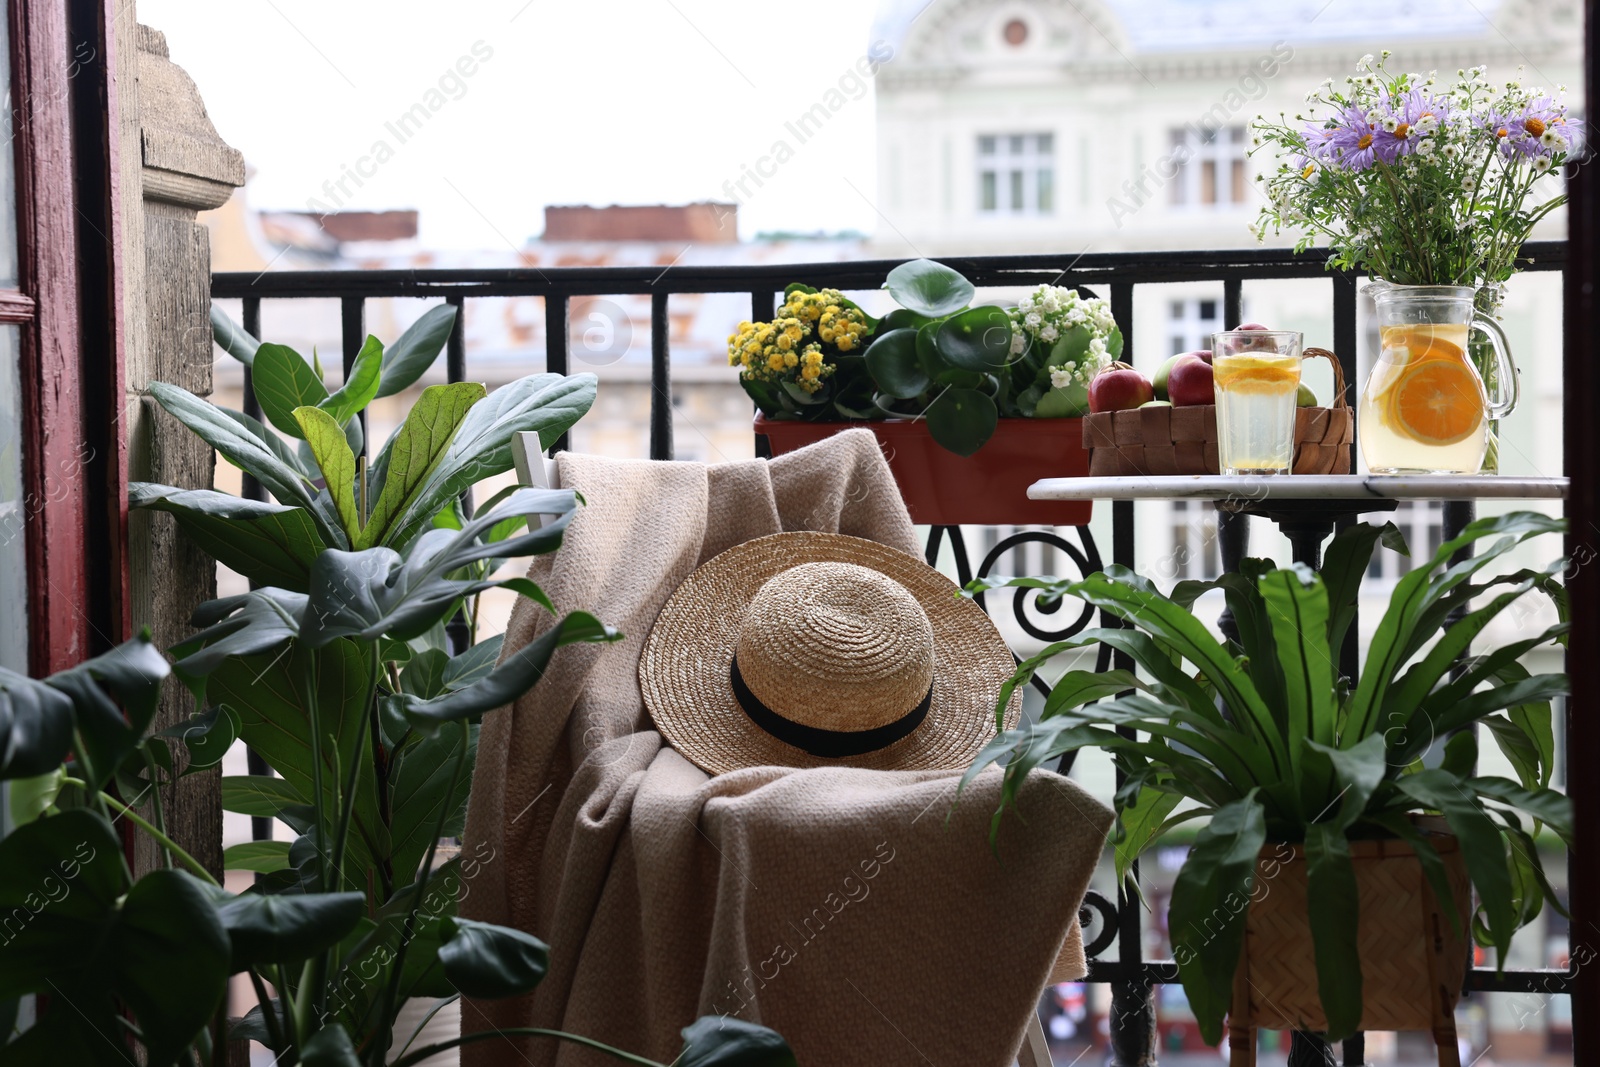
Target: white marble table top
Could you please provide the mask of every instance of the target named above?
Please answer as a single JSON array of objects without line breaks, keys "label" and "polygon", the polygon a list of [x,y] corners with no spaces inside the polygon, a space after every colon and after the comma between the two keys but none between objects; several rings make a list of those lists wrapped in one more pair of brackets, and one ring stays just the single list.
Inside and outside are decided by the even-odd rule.
[{"label": "white marble table top", "polygon": [[1436,475],[1432,476],[1324,475],[1240,476],[1201,475],[1062,478],[1045,478],[1030,485],[1028,499],[1065,501],[1155,499],[1268,500],[1434,499],[1562,499],[1568,495],[1568,478]]}]

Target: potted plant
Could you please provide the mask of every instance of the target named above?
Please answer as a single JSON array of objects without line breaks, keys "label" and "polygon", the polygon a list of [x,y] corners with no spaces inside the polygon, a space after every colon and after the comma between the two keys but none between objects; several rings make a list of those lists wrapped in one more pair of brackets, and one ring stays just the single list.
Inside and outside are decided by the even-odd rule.
[{"label": "potted plant", "polygon": [[1552,180],[1572,157],[1577,131],[1561,93],[1523,86],[1519,79],[1491,85],[1482,66],[1458,71],[1454,84],[1439,87],[1435,74],[1390,73],[1382,57],[1365,56],[1340,88],[1330,80],[1308,95],[1304,112],[1256,121],[1252,152],[1270,145],[1282,159],[1275,173],[1259,176],[1268,200],[1253,228],[1259,240],[1286,227],[1299,233],[1298,250],[1324,238],[1333,252],[1328,266],[1370,274],[1381,325],[1382,354],[1362,395],[1359,439],[1371,470],[1498,471],[1497,421],[1517,404],[1516,370],[1496,320],[1520,248],[1538,223],[1567,200]]},{"label": "potted plant", "polygon": [[791,284],[772,323],[742,323],[729,340],[730,363],[740,368],[741,383],[760,409],[755,425],[777,454],[812,443],[848,425],[867,425],[879,437],[914,521],[935,524],[997,521],[1066,525],[1088,522],[1091,504],[1027,501],[1026,487],[1039,477],[1088,474],[1079,418],[1086,410],[1086,386],[1096,371],[1120,354],[1123,340],[1105,302],[1068,289],[1041,285],[1011,309],[970,305],[976,291],[968,280],[944,264],[918,259],[891,270],[884,286],[900,306],[879,321],[838,292]]},{"label": "potted plant", "polygon": [[[583,612],[565,616],[542,638],[501,661],[470,653],[402,686],[379,671],[390,643],[425,633],[475,589],[502,583],[542,600],[531,582],[462,577],[486,556],[548,551],[558,545],[576,502],[572,492],[520,490],[461,530],[434,529],[400,550],[322,551],[314,562],[307,593],[269,587],[204,605],[195,620],[206,629],[176,648],[179,669],[208,709],[188,724],[151,734],[159,687],[170,667],[146,635],[42,682],[0,671],[0,780],[10,780],[17,829],[0,841],[0,906],[6,918],[0,965],[0,1048],[7,1063],[197,1065],[226,1059],[220,1015],[231,975],[246,974],[259,1005],[226,1035],[263,1041],[289,1067],[406,1067],[488,1034],[412,1047],[418,1032],[395,1033],[394,1022],[406,998],[507,997],[531,992],[546,972],[547,948],[527,932],[456,917],[462,860],[434,863],[440,837],[460,822],[476,718],[534,685],[555,648],[574,641],[608,641],[619,636]],[[253,843],[246,866],[268,875],[245,894],[232,894],[164,832],[159,788],[174,778],[213,765],[256,718],[283,777],[234,780],[252,811],[281,818],[301,832],[296,841]],[[687,1028],[683,1063],[793,1066],[787,1045],[771,1030],[709,1017]],[[166,866],[134,879],[114,820],[124,820],[159,844]],[[498,543],[482,540],[490,528],[549,514],[554,521]],[[32,993],[50,998],[33,1026],[14,1034],[18,998]],[[577,1035],[527,1030],[589,1046],[636,1065],[651,1062]],[[149,819],[132,807],[153,796]]]},{"label": "potted plant", "polygon": [[[1115,870],[1120,882],[1137,856],[1181,823],[1205,817],[1174,885],[1167,924],[1180,977],[1205,1039],[1216,1045],[1228,1014],[1236,1048],[1252,1048],[1255,1025],[1322,1031],[1335,1040],[1361,1029],[1427,1029],[1450,1036],[1469,932],[1504,958],[1515,930],[1536,916],[1545,900],[1562,910],[1545,878],[1533,839],[1543,826],[1570,842],[1571,810],[1566,797],[1548,788],[1553,758],[1550,699],[1568,691],[1565,674],[1530,675],[1517,661],[1529,650],[1565,640],[1566,622],[1470,657],[1470,645],[1488,623],[1537,588],[1564,606],[1560,562],[1474,581],[1525,539],[1565,529],[1562,521],[1529,512],[1478,520],[1397,582],[1356,683],[1333,669],[1355,612],[1359,583],[1377,541],[1404,549],[1394,526],[1354,525],[1331,542],[1322,573],[1255,560],[1213,582],[1181,581],[1167,597],[1136,572],[1117,566],[1075,582],[1029,578],[973,583],[972,592],[1011,584],[1050,599],[1076,597],[1123,622],[1049,646],[1022,663],[1000,700],[1064,650],[1103,643],[1131,658],[1142,671],[1068,672],[1057,680],[1037,723],[1002,733],[979,755],[964,782],[988,765],[1003,761],[1009,800],[1026,774],[1055,756],[1089,745],[1106,749],[1125,777],[1116,797]],[[1190,612],[1196,597],[1216,587],[1224,592],[1238,635],[1219,642]],[[1490,733],[1517,772],[1517,780],[1477,774],[1475,725]],[[1482,555],[1451,564],[1454,553],[1487,537],[1498,537]]]}]

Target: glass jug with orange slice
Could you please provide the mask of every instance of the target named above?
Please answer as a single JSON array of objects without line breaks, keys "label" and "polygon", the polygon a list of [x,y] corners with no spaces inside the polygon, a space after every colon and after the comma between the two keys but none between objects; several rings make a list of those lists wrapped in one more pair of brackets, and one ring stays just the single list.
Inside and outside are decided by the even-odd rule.
[{"label": "glass jug with orange slice", "polygon": [[[1376,474],[1477,474],[1481,469],[1487,445],[1489,421],[1509,414],[1518,400],[1517,371],[1500,325],[1474,310],[1474,289],[1454,286],[1409,286],[1378,282],[1365,289],[1374,298],[1380,329],[1380,351],[1358,406],[1358,439],[1369,470]],[[1475,330],[1485,333],[1496,359],[1496,395],[1491,396],[1469,355],[1469,335]]]}]

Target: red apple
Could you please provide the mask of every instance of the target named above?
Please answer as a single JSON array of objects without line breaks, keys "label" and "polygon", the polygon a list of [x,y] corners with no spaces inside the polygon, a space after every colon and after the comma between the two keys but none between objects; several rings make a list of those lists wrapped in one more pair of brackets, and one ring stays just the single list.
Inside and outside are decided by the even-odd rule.
[{"label": "red apple", "polygon": [[1251,322],[1242,324],[1236,327],[1237,330],[1251,330],[1266,331],[1271,329],[1263,324]]},{"label": "red apple", "polygon": [[1205,362],[1195,357],[1187,357],[1179,360],[1170,371],[1168,379],[1168,396],[1174,406],[1210,405],[1215,403],[1213,368]]},{"label": "red apple", "polygon": [[1152,382],[1127,364],[1115,361],[1093,379],[1088,388],[1089,406],[1091,413],[1099,413],[1133,409],[1156,398]]}]

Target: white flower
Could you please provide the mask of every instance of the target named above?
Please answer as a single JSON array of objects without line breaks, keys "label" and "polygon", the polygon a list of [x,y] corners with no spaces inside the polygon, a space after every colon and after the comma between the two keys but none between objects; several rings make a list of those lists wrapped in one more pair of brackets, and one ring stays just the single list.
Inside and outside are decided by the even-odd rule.
[{"label": "white flower", "polygon": [[1363,56],[1357,63],[1357,70],[1365,70],[1370,68],[1374,61],[1374,55],[1369,53]]},{"label": "white flower", "polygon": [[1010,347],[1010,354],[1016,356],[1020,355],[1026,348],[1028,341],[1026,334],[1020,331],[1013,331],[1011,336]]},{"label": "white flower", "polygon": [[1108,361],[1109,355],[1105,339],[1097,336],[1091,339],[1089,346],[1089,353],[1097,365]]},{"label": "white flower", "polygon": [[1383,118],[1382,123],[1382,128],[1387,132],[1393,133],[1398,127],[1399,123],[1393,116],[1388,116]]},{"label": "white flower", "polygon": [[1378,84],[1378,80],[1373,74],[1367,74],[1360,79],[1360,83],[1363,87],[1370,88],[1375,88]]},{"label": "white flower", "polygon": [[1541,144],[1559,151],[1568,148],[1568,142],[1561,134],[1551,127],[1545,130],[1540,137]]},{"label": "white flower", "polygon": [[1552,165],[1552,161],[1547,157],[1539,156],[1534,159],[1532,165],[1535,171],[1542,174],[1550,169]]},{"label": "white flower", "polygon": [[1415,129],[1418,134],[1422,136],[1427,136],[1436,132],[1439,126],[1439,121],[1434,115],[1426,115],[1419,119],[1415,125]]},{"label": "white flower", "polygon": [[1461,185],[1463,191],[1470,194],[1476,191],[1476,182],[1473,176],[1467,175],[1462,178]]},{"label": "white flower", "polygon": [[1461,149],[1456,144],[1447,144],[1440,150],[1446,159],[1451,160],[1457,159],[1461,153]]},{"label": "white flower", "polygon": [[1040,326],[1042,322],[1042,316],[1037,312],[1028,312],[1024,318],[1024,322],[1027,327],[1037,330]]},{"label": "white flower", "polygon": [[1050,375],[1052,387],[1058,389],[1064,389],[1070,387],[1073,383],[1072,373],[1063,367],[1057,367],[1051,369]]},{"label": "white flower", "polygon": [[1054,343],[1059,337],[1059,331],[1054,324],[1045,324],[1038,333],[1041,340],[1047,343]]}]

